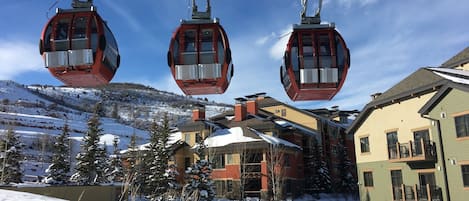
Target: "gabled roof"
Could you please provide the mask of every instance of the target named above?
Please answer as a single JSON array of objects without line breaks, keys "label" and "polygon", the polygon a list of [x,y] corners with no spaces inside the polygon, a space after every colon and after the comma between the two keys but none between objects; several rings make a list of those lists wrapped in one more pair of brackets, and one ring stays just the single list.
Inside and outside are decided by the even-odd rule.
[{"label": "gabled roof", "polygon": [[[430,93],[438,90],[442,87],[450,83],[454,83],[447,76],[443,76],[438,72],[443,72],[438,69],[430,68],[421,68],[416,71],[383,93],[367,104],[346,132],[350,133],[354,133],[368,117],[374,109],[379,108],[413,98],[422,95]],[[459,70],[455,70],[458,71],[463,71]]]},{"label": "gabled roof", "polygon": [[197,131],[205,129],[213,128],[214,129],[219,127],[221,128],[225,128],[225,126],[221,124],[215,123],[217,122],[212,122],[208,120],[199,120],[195,121],[191,120],[190,120],[178,125],[178,127],[179,131],[186,132]]},{"label": "gabled roof", "polygon": [[442,69],[434,68],[430,70],[432,70],[437,74],[451,81],[449,82],[440,89],[439,92],[432,97],[418,112],[422,115],[427,115],[451,90],[456,89],[469,93],[469,72],[462,70],[446,69]]},{"label": "gabled roof", "polygon": [[469,47],[466,48],[451,58],[447,61],[442,64],[441,67],[446,68],[454,68],[460,66],[464,64],[469,63]]},{"label": "gabled roof", "polygon": [[204,144],[208,147],[224,147],[237,144],[244,143],[263,143],[288,147],[301,150],[301,147],[288,141],[281,139],[277,137],[267,135],[261,132],[251,128],[234,127],[227,129],[221,129],[216,131],[206,139],[205,138]]}]

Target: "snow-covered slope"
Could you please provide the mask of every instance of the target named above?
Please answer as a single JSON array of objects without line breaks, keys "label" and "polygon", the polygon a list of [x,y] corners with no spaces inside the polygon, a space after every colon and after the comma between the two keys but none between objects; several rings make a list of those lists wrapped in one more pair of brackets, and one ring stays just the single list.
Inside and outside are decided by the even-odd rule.
[{"label": "snow-covered slope", "polygon": [[50,159],[54,137],[60,134],[65,124],[69,125],[72,142],[72,160],[80,150],[80,143],[82,138],[87,130],[87,122],[97,102],[101,102],[101,115],[103,116],[100,120],[103,133],[100,143],[108,145],[108,151],[112,152],[113,137],[119,138],[119,148],[124,150],[128,147],[131,136],[135,133],[137,137],[137,144],[144,144],[148,142],[148,134],[146,130],[151,121],[160,120],[166,112],[173,124],[191,117],[192,105],[199,104],[206,104],[207,116],[216,115],[231,107],[229,106],[196,99],[188,98],[133,84],[116,84],[101,88],[82,88],[39,86],[24,86],[11,81],[0,81],[0,138],[6,129],[12,129],[21,136],[20,140],[25,145],[23,151],[26,159],[23,163],[23,168],[25,172],[25,179],[33,180],[38,175],[43,175]]}]

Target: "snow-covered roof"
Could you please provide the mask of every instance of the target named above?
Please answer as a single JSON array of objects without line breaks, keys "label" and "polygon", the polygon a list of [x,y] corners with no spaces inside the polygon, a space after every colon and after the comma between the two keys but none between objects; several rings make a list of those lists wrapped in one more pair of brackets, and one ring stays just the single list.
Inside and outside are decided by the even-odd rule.
[{"label": "snow-covered roof", "polygon": [[249,128],[251,131],[255,133],[265,141],[270,144],[277,145],[282,145],[294,148],[301,149],[302,149],[301,147],[288,141],[273,136],[267,135],[254,129],[250,128]]},{"label": "snow-covered roof", "polygon": [[445,68],[427,68],[431,70],[435,73],[435,74],[453,82],[463,84],[469,85],[469,72],[464,70],[453,69]]},{"label": "snow-covered roof", "polygon": [[235,128],[224,129],[220,129],[214,132],[211,136],[207,138],[204,142],[207,147],[220,147],[236,143],[243,143],[248,142],[261,141],[261,139],[257,139],[250,137],[248,137],[244,136],[244,132],[242,128],[240,127],[233,127]]},{"label": "snow-covered roof", "polygon": [[302,131],[305,133],[316,136],[318,135],[318,133],[304,127],[298,124],[293,123],[288,121],[282,120],[275,120],[275,123],[281,126],[282,127],[286,128],[287,127],[293,127]]},{"label": "snow-covered roof", "polygon": [[254,129],[250,128],[248,129],[260,138],[256,138],[245,136],[243,128],[239,127],[234,127],[227,129],[222,129],[218,130],[205,140],[204,142],[207,147],[221,147],[226,146],[230,144],[256,142],[263,141],[270,144],[278,145],[282,145],[295,148],[302,149],[299,146],[287,141],[273,136],[267,135]]}]

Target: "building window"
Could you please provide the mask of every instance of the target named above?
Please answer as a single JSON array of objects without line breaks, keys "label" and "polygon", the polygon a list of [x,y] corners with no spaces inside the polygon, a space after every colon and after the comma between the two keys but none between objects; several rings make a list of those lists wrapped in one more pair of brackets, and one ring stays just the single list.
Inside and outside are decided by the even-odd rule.
[{"label": "building window", "polygon": [[234,164],[233,158],[233,154],[227,154],[226,156],[227,162],[226,160],[226,164]]},{"label": "building window", "polygon": [[227,180],[227,192],[232,192],[233,190],[233,181],[231,180]]},{"label": "building window", "polygon": [[468,137],[469,135],[469,114],[464,115],[455,117],[455,121],[456,131],[457,137]]},{"label": "building window", "polygon": [[189,133],[185,133],[184,136],[184,142],[190,145],[191,139],[191,134]]},{"label": "building window", "polygon": [[469,165],[462,165],[461,167],[462,173],[463,183],[464,187],[469,187]]},{"label": "building window", "polygon": [[369,142],[369,138],[367,137],[363,137],[361,138],[360,139],[360,143],[361,153],[366,153],[370,152]]},{"label": "building window", "polygon": [[187,158],[184,158],[184,166],[185,168],[183,169],[186,169],[191,166],[191,161],[189,157],[185,157]]},{"label": "building window", "polygon": [[215,180],[214,183],[215,183],[216,191],[217,194],[221,195],[225,194],[224,183],[226,183],[222,180]]},{"label": "building window", "polygon": [[373,181],[373,177],[372,172],[363,172],[364,182],[364,186],[367,187],[372,187],[374,186]]},{"label": "building window", "polygon": [[213,167],[214,169],[218,169],[225,168],[225,159],[224,154],[215,154],[213,157],[212,161]]},{"label": "building window", "polygon": [[284,117],[288,114],[285,113],[287,113],[286,109],[281,109],[281,116]]},{"label": "building window", "polygon": [[397,131],[392,131],[394,132],[390,132],[386,133],[387,137],[388,157],[390,159],[396,159],[398,154],[398,136]]}]

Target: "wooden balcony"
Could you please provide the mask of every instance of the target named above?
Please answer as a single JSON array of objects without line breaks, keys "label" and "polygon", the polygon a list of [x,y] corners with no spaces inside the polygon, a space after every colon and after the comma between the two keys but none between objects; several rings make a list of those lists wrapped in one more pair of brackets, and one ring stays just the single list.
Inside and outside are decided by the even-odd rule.
[{"label": "wooden balcony", "polygon": [[393,199],[393,201],[443,201],[442,195],[442,191],[440,187],[429,185],[429,184],[421,186],[416,184],[412,186],[401,184],[403,185],[399,186],[392,187]]},{"label": "wooden balcony", "polygon": [[424,141],[423,139],[419,141],[410,141],[407,143],[399,143],[399,142],[394,145],[388,146],[388,157],[391,162],[421,162],[436,161],[436,153],[434,143],[430,141]]}]

